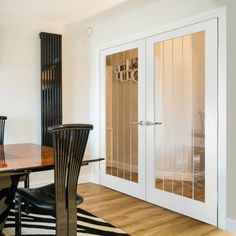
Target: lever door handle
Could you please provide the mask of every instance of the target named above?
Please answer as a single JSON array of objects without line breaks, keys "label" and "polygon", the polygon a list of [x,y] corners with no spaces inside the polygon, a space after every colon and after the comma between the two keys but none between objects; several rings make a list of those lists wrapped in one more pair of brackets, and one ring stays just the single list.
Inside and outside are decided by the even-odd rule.
[{"label": "lever door handle", "polygon": [[155,122],[147,121],[146,120],[145,125],[149,126],[154,125],[161,125],[163,123],[161,122]]},{"label": "lever door handle", "polygon": [[145,122],[144,121],[141,121],[137,122],[132,122],[132,124],[137,125],[144,126],[145,124]]}]

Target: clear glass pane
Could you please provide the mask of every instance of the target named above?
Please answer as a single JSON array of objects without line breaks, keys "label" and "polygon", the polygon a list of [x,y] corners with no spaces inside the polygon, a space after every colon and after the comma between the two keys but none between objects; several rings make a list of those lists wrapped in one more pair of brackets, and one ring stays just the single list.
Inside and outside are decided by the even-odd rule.
[{"label": "clear glass pane", "polygon": [[[159,165],[155,165],[156,169],[156,188],[160,189],[164,189],[164,149],[162,148],[162,144],[164,136],[162,126],[158,127],[158,137],[156,131],[155,134],[155,154],[156,162]],[[158,109],[155,109],[155,115],[156,121],[163,120],[163,79],[155,79],[155,108],[158,107]],[[163,78],[163,70],[164,58],[163,54],[164,50],[164,44],[165,43],[161,42],[155,45],[155,72],[156,78]],[[158,93],[158,98],[157,96]]]},{"label": "clear glass pane", "polygon": [[134,49],[125,51],[106,56],[106,158],[106,173],[115,176],[134,182],[138,182],[138,126],[136,122],[138,121],[138,49]]},{"label": "clear glass pane", "polygon": [[162,125],[155,126],[155,178],[156,188],[186,197],[205,202],[205,122],[204,118],[205,108],[205,31],[193,34],[180,37],[156,43],[155,46],[155,121],[162,122]]}]

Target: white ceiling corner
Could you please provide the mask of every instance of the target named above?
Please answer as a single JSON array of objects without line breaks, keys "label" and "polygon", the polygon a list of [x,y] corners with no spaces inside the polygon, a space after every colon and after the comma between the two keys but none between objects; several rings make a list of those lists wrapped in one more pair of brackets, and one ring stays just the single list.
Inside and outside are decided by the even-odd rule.
[{"label": "white ceiling corner", "polygon": [[0,0],[0,19],[6,18],[26,20],[31,20],[46,21],[52,23],[57,23],[65,25],[73,22],[77,22],[82,21],[89,18],[115,7],[129,0]]}]

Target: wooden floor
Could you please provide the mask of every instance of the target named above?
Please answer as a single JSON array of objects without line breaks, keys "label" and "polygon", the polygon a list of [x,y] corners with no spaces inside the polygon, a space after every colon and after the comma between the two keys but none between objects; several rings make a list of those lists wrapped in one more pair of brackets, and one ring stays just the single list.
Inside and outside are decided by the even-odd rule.
[{"label": "wooden floor", "polygon": [[216,228],[212,226],[173,212],[137,199],[115,191],[92,183],[79,184],[79,192],[84,198],[84,203],[81,204],[80,207],[99,217],[100,217],[131,235],[140,236],[176,236],[180,235],[187,236],[200,236],[198,235],[211,236],[216,235],[227,236],[236,235]]}]

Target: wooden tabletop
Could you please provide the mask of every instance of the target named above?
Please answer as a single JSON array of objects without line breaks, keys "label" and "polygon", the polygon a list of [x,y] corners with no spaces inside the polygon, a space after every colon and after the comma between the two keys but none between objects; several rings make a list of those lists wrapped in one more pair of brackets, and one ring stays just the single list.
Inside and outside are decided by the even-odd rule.
[{"label": "wooden tabletop", "polygon": [[[27,143],[23,144],[0,145],[0,175],[12,173],[18,173],[47,170],[53,169],[54,166],[53,149],[52,147],[48,147],[35,144]],[[97,158],[85,155],[82,164],[85,165],[89,164],[91,162],[100,161],[104,158]]]}]

